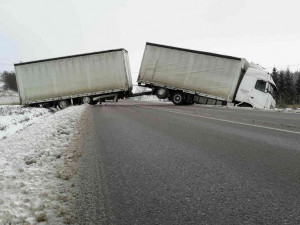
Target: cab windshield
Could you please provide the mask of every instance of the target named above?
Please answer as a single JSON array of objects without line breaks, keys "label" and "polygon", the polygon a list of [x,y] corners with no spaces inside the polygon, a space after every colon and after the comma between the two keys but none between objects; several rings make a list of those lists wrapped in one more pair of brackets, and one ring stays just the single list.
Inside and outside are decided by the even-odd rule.
[{"label": "cab windshield", "polygon": [[276,87],[271,83],[269,83],[268,87],[268,91],[275,99]]}]

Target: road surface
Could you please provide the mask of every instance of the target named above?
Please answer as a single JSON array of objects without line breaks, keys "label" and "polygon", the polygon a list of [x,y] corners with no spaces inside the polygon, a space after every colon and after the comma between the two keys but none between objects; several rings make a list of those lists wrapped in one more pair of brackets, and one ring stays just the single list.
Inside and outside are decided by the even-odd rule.
[{"label": "road surface", "polygon": [[267,112],[255,110],[208,107],[199,105],[185,106],[175,106],[171,104],[127,101],[116,104],[101,105],[90,108],[93,124],[84,144],[84,153],[81,159],[76,186],[77,190],[75,211],[77,224],[207,224],[300,224],[300,115],[292,113]]}]

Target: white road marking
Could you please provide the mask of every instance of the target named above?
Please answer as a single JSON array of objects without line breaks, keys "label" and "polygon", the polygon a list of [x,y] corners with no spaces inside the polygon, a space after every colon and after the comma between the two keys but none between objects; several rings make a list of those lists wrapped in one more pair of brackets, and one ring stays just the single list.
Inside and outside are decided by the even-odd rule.
[{"label": "white road marking", "polygon": [[219,119],[217,118],[204,116],[187,113],[183,112],[170,110],[162,109],[155,108],[147,106],[140,106],[140,107],[153,109],[155,110],[164,111],[172,113],[186,115],[194,117],[202,118],[207,119],[218,121],[220,121],[230,123],[242,125],[254,127],[261,128],[278,131],[285,132],[289,133],[298,134],[300,135],[300,132],[287,130],[283,129],[275,128],[264,126],[251,124],[240,122],[233,121],[231,120]]}]

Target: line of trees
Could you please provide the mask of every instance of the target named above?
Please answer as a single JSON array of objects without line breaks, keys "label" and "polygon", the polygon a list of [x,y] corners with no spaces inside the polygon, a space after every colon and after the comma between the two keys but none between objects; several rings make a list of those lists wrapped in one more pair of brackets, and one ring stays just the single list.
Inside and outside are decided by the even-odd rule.
[{"label": "line of trees", "polygon": [[300,73],[299,71],[292,73],[289,68],[285,70],[278,71],[275,66],[272,71],[272,76],[275,83],[278,89],[276,93],[276,100],[278,105],[280,106],[284,106],[288,104],[300,104]]}]

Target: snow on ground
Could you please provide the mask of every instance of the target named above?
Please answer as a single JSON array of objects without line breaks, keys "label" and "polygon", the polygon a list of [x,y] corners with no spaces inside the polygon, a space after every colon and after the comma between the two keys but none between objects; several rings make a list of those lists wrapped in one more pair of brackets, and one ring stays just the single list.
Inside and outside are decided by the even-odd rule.
[{"label": "snow on ground", "polygon": [[291,108],[274,108],[276,109],[271,109],[268,111],[283,112],[287,112],[296,113],[300,113],[300,108],[295,109]]},{"label": "snow on ground", "polygon": [[20,104],[19,97],[17,96],[0,96],[0,105],[18,105]]},{"label": "snow on ground", "polygon": [[56,224],[71,223],[72,212],[71,211],[72,202],[74,198],[72,192],[74,185],[72,178],[76,171],[77,161],[82,153],[81,143],[82,137],[89,125],[88,106],[74,106],[50,115],[46,118],[38,120],[32,125],[5,139],[0,141],[0,224]]},{"label": "snow on ground", "polygon": [[10,90],[4,90],[3,87],[4,86],[3,82],[0,81],[0,105],[16,105],[21,103],[19,103],[20,101],[19,96],[18,92],[17,92]]},{"label": "snow on ground", "polygon": [[18,92],[17,92],[10,90],[5,90],[0,87],[0,96],[3,97],[11,96],[14,97],[19,97],[19,96]]},{"label": "snow on ground", "polygon": [[32,124],[38,119],[42,118],[51,114],[52,110],[47,109],[43,108],[27,108],[19,106],[5,105],[0,106],[0,140],[6,137],[15,133],[19,130],[23,129],[28,126]]},{"label": "snow on ground", "polygon": [[149,96],[145,95],[147,96],[142,96],[127,98],[130,100],[144,101],[155,102],[171,102],[167,99],[159,99],[154,95],[147,95]]}]

